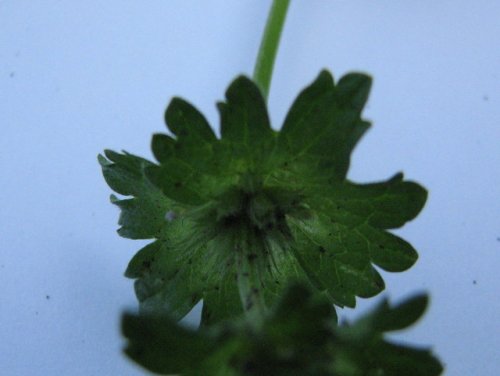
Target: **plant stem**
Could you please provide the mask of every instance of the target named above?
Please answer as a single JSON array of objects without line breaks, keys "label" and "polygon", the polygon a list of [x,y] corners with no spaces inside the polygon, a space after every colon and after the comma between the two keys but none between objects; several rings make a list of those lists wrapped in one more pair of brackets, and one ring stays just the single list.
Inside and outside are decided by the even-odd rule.
[{"label": "plant stem", "polygon": [[284,24],[290,0],[274,0],[270,10],[258,54],[254,70],[253,77],[254,80],[260,88],[265,99],[268,97],[273,68],[281,34]]}]

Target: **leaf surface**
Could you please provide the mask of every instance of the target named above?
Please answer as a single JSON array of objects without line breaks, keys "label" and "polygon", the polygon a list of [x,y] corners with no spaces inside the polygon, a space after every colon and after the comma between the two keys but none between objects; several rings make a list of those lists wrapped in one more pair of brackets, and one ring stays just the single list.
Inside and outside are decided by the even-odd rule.
[{"label": "leaf surface", "polygon": [[106,150],[105,157],[100,154],[99,159],[106,182],[119,194],[133,197],[124,199],[120,199],[113,194],[110,201],[121,209],[119,221],[120,228],[117,232],[124,237],[134,239],[147,239],[159,237],[166,226],[165,214],[175,206],[174,202],[164,194],[145,177],[143,170],[153,164],[142,158],[127,153],[121,154]]},{"label": "leaf surface", "polygon": [[231,149],[233,158],[241,158],[248,164],[247,168],[252,171],[258,171],[270,161],[268,157],[270,151],[274,145],[274,132],[271,128],[266,106],[260,90],[251,80],[241,75],[233,81],[226,92],[226,101],[218,103],[218,107],[221,120],[221,134],[223,142]]},{"label": "leaf surface", "polygon": [[292,281],[301,282],[338,306],[355,307],[356,297],[371,297],[382,291],[386,285],[375,267],[394,272],[404,271],[415,263],[418,254],[410,244],[387,230],[398,228],[417,216],[425,203],[427,194],[424,188],[398,174],[386,181],[364,184],[355,183],[346,178],[352,150],[370,124],[360,117],[371,87],[371,77],[360,73],[347,74],[336,82],[328,71],[322,71],[314,81],[300,93],[292,105],[279,132],[272,130],[264,99],[255,83],[243,76],[236,78],[226,91],[225,101],[218,104],[221,120],[220,139],[216,137],[205,117],[191,103],[175,97],[166,109],[165,120],[172,135],[154,134],[151,145],[157,164],[135,156],[107,151],[100,160],[105,178],[112,189],[127,198],[112,200],[122,211],[119,222],[121,235],[135,239],[153,239],[152,243],[141,250],[131,261],[125,275],[136,280],[136,292],[144,312],[168,312],[174,319],[181,319],[198,301],[203,300],[203,326],[211,326],[230,317],[260,311],[267,312],[283,294],[285,287]]},{"label": "leaf surface", "polygon": [[164,374],[173,372],[189,375],[203,374],[208,376],[229,375],[288,375],[292,374],[333,376],[364,375],[389,375],[434,376],[440,375],[443,369],[438,359],[427,349],[392,343],[384,339],[385,331],[405,329],[421,316],[427,304],[427,297],[421,295],[411,298],[395,307],[391,307],[386,301],[372,312],[352,324],[335,325],[335,312],[328,301],[314,294],[304,284],[292,284],[280,299],[277,305],[267,316],[261,327],[255,328],[237,319],[222,322],[209,328],[204,327],[197,331],[181,327],[168,317],[140,316],[126,314],[122,321],[122,330],[128,342],[125,351],[133,360],[151,371]]}]

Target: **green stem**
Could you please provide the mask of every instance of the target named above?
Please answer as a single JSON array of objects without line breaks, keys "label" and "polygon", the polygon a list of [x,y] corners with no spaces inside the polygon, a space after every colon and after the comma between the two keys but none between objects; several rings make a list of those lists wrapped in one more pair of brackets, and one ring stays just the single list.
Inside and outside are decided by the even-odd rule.
[{"label": "green stem", "polygon": [[287,11],[289,6],[290,0],[273,0],[273,4],[272,4],[265,28],[260,47],[255,66],[253,77],[254,80],[261,89],[264,97],[267,101],[272,76],[273,68],[281,34],[285,20]]}]

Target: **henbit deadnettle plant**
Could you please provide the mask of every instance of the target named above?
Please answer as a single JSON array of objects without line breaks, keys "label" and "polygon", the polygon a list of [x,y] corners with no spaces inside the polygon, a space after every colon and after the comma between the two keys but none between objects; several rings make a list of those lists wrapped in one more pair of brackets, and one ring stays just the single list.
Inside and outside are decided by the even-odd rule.
[{"label": "henbit deadnettle plant", "polygon": [[[357,184],[346,179],[352,150],[370,125],[360,117],[371,87],[371,77],[360,73],[347,74],[336,82],[328,71],[322,71],[313,83],[302,91],[295,100],[279,132],[271,127],[265,101],[269,83],[240,76],[228,87],[225,101],[218,104],[221,119],[220,138],[216,136],[204,116],[189,103],[174,97],[167,109],[165,119],[171,134],[153,135],[152,148],[157,164],[127,153],[106,152],[99,158],[105,179],[112,189],[128,198],[112,197],[112,202],[121,208],[119,235],[133,239],[155,239],[133,256],[125,275],[135,280],[135,290],[140,303],[140,315],[124,315],[123,329],[130,342],[126,352],[136,361],[154,372],[198,375],[402,375],[438,375],[442,369],[438,361],[427,351],[398,346],[384,341],[382,332],[405,328],[422,315],[427,303],[425,296],[419,296],[391,309],[386,303],[353,326],[338,326],[334,307],[355,307],[355,297],[371,297],[384,290],[384,281],[373,265],[392,272],[404,271],[414,264],[418,255],[410,244],[386,230],[400,227],[419,213],[427,198],[425,189],[397,174],[389,180],[367,184]],[[196,332],[176,325],[201,299],[203,303],[201,328]]]}]

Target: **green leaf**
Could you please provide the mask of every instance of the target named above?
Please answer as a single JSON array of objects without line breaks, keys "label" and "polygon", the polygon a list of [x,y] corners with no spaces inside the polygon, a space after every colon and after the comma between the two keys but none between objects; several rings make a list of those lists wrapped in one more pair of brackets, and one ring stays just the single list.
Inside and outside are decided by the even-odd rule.
[{"label": "green leaf", "polygon": [[326,71],[322,71],[313,83],[301,92],[294,102],[286,117],[285,121],[279,135],[280,141],[283,141],[291,154],[300,154],[304,152],[314,144],[321,133],[327,126],[335,109],[330,106],[334,96],[334,85],[333,78],[330,73]]},{"label": "green leaf", "polygon": [[158,162],[167,162],[169,159],[175,156],[174,146],[175,148],[175,140],[169,136],[162,134],[154,134],[152,139],[151,146],[153,154]]},{"label": "green leaf", "polygon": [[153,372],[161,374],[178,374],[199,367],[215,343],[191,330],[179,326],[167,316],[161,317],[150,316],[146,317],[129,314],[125,314],[122,319],[122,327],[123,335],[129,339],[129,344],[125,350],[126,354],[136,362]]},{"label": "green leaf", "polygon": [[203,187],[200,183],[198,172],[189,165],[181,160],[173,158],[163,163],[161,167],[155,166],[150,166],[145,172],[147,179],[163,191],[164,195],[184,205],[199,205],[205,202],[204,192]]},{"label": "green leaf", "polygon": [[202,326],[210,326],[222,321],[235,317],[243,313],[243,309],[240,300],[238,289],[235,282],[235,274],[226,273],[222,277],[218,276],[216,278],[212,277],[208,282],[208,286],[205,290],[203,301],[204,301],[202,313]]},{"label": "green leaf", "polygon": [[[296,375],[344,376],[349,375],[389,375],[436,376],[442,374],[442,366],[429,350],[391,343],[384,339],[384,331],[407,328],[422,314],[426,304],[426,297],[421,295],[410,299],[393,308],[385,302],[374,311],[351,325],[347,324],[340,326],[335,325],[335,311],[328,301],[313,293],[304,284],[291,284],[276,306],[265,318],[260,328],[238,319],[227,320],[209,328],[203,326],[200,330],[188,329],[177,324],[167,316],[134,315],[125,314],[122,321],[123,332],[128,341],[125,352],[135,361],[151,371],[159,373],[176,373],[186,375]],[[389,324],[389,319],[394,319],[396,324]]]},{"label": "green leaf", "polygon": [[295,163],[303,163],[302,169],[315,172],[313,176],[308,176],[309,180],[313,179],[326,180],[332,179],[336,181],[345,178],[349,164],[350,154],[356,143],[368,128],[370,124],[360,119],[360,107],[366,99],[368,93],[370,80],[368,76],[356,75],[355,77],[347,76],[340,80],[339,84],[335,87],[331,74],[323,70],[318,77],[311,85],[301,92],[293,104],[286,118],[278,141],[282,149],[286,150]]},{"label": "green leaf", "polygon": [[176,135],[179,140],[190,140],[193,144],[198,143],[212,143],[216,141],[216,137],[211,128],[208,122],[205,118],[194,106],[182,99],[175,97],[170,103],[165,114],[165,120],[170,130]]},{"label": "green leaf", "polygon": [[207,121],[204,117],[197,109],[187,102],[179,98],[174,98],[170,103],[166,111],[165,119],[169,128],[176,136],[176,141],[173,145],[175,157],[188,165],[194,170],[213,170],[213,165],[214,149],[217,142],[216,137]]},{"label": "green leaf", "polygon": [[107,183],[118,193],[134,197],[126,199],[120,199],[113,195],[110,201],[121,209],[120,217],[118,222],[121,227],[117,232],[124,237],[134,239],[158,238],[167,225],[165,214],[175,206],[172,200],[167,197],[146,178],[143,170],[153,164],[149,161],[127,153],[120,154],[107,150],[105,154],[107,158],[100,155],[99,160]]},{"label": "green leaf", "polygon": [[226,91],[226,101],[218,104],[221,120],[221,135],[224,142],[233,152],[233,157],[237,157],[243,158],[248,165],[249,171],[258,171],[269,162],[268,154],[274,146],[274,133],[271,128],[265,102],[260,90],[253,81],[243,76],[236,78]]},{"label": "green leaf", "polygon": [[308,204],[317,214],[303,219],[288,218],[288,222],[293,232],[296,243],[295,252],[302,266],[312,280],[316,281],[318,288],[326,290],[335,304],[355,307],[355,296],[368,297],[375,295],[384,289],[384,282],[378,273],[370,264],[375,264],[388,271],[398,272],[406,270],[414,264],[418,255],[411,245],[395,235],[388,233],[383,229],[399,227],[416,216],[424,205],[427,195],[425,190],[415,183],[403,182],[401,173],[386,182],[361,185],[346,181],[341,184],[332,184],[312,192],[307,200]]},{"label": "green leaf", "polygon": [[136,294],[141,304],[141,312],[166,313],[176,319],[180,319],[188,313],[201,298],[203,289],[196,277],[197,269],[189,260],[183,260],[169,247],[167,242],[157,241],[148,245],[139,251],[130,262],[125,275],[130,278],[137,278],[135,285]]},{"label": "green leaf", "polygon": [[[177,217],[170,222],[169,229],[160,239],[148,245],[138,252],[130,262],[126,272],[127,277],[136,279],[135,286],[136,294],[141,304],[141,311],[152,313],[167,313],[173,318],[178,320],[185,316],[201,299],[210,299],[213,295],[209,293],[221,289],[221,293],[235,287],[231,284],[227,285],[221,273],[213,276],[210,272],[221,265],[227,263],[227,253],[222,250],[219,243],[219,253],[214,253],[212,247],[218,246],[214,240],[203,241],[211,237],[201,230],[197,231],[196,224],[183,217],[183,213],[179,213]],[[232,309],[230,313],[235,314],[237,299],[225,300],[223,295],[221,300],[214,310],[221,306],[229,305]],[[220,318],[229,317],[227,313]]]},{"label": "green leaf", "polygon": [[443,367],[438,360],[432,355],[431,350],[410,348],[400,345],[396,345],[388,343],[384,343],[376,347],[372,347],[373,352],[372,357],[377,359],[377,371],[381,369],[389,376],[399,376],[403,374],[408,376],[439,375],[443,372]]},{"label": "green leaf", "polygon": [[310,201],[325,212],[338,213],[337,216],[350,217],[349,222],[363,222],[375,228],[390,229],[403,226],[406,222],[415,218],[424,206],[427,196],[426,190],[414,182],[403,181],[403,174],[398,174],[387,181],[369,184],[357,184],[346,181],[341,184],[335,184],[319,192],[327,201],[317,202]]},{"label": "green leaf", "polygon": [[232,183],[238,180],[238,173],[231,170],[239,170],[241,163],[232,163],[234,145],[226,145],[216,138],[207,121],[199,111],[187,102],[179,98],[174,98],[168,106],[165,117],[170,130],[176,135],[176,139],[160,134],[154,135],[152,143],[153,152],[161,166],[149,166],[145,172],[148,178],[168,196],[183,204],[190,205],[199,205],[205,202]]},{"label": "green leaf", "polygon": [[424,313],[428,305],[428,296],[423,294],[419,295],[416,295],[410,299],[399,304],[391,309],[389,307],[387,302],[383,301],[373,314],[374,319],[377,330],[384,331],[384,332],[391,331],[401,330],[415,323]]},{"label": "green leaf", "polygon": [[244,312],[256,322],[283,295],[285,286],[291,281],[301,282],[337,306],[355,306],[356,298],[374,296],[384,289],[385,283],[375,267],[394,272],[406,270],[417,261],[417,253],[409,243],[386,230],[401,227],[419,213],[426,201],[426,190],[416,183],[403,180],[402,173],[382,182],[363,184],[351,182],[346,177],[352,150],[369,125],[361,116],[371,85],[371,77],[358,73],[348,74],[335,83],[330,72],[322,71],[313,83],[303,90],[294,101],[279,133],[272,129],[262,94],[253,81],[242,76],[235,79],[226,92],[226,100],[218,105],[221,119],[220,140],[216,137],[204,116],[189,103],[175,97],[167,108],[165,119],[172,136],[155,134],[151,144],[158,165],[132,155],[106,151],[106,158],[100,157],[105,179],[113,190],[130,198],[112,200],[122,209],[120,234],[132,238],[151,238],[155,240],[134,256],[125,275],[136,280],[136,291],[143,312],[168,312],[174,319],[181,319],[198,301],[203,300],[203,326],[207,327]]},{"label": "green leaf", "polygon": [[105,150],[105,156],[99,155],[98,160],[101,165],[104,177],[109,186],[118,193],[124,195],[133,195],[135,196],[146,193],[153,187],[148,181],[144,179],[143,172],[145,167],[152,165],[152,163],[140,157],[127,153],[120,154],[110,150]]},{"label": "green leaf", "polygon": [[339,351],[333,369],[340,375],[387,375],[391,376],[408,375],[414,376],[427,375],[441,375],[443,368],[438,359],[434,357],[429,349],[415,348],[400,344],[395,344],[384,340],[382,334],[389,331],[406,329],[422,316],[427,305],[428,299],[426,295],[417,295],[391,308],[387,301],[383,301],[374,311],[364,316],[352,325],[345,324],[335,330],[339,344]]},{"label": "green leaf", "polygon": [[384,286],[383,280],[370,263],[370,254],[365,240],[358,234],[347,227],[337,223],[332,224],[327,216],[315,216],[315,217],[301,221],[291,219],[290,222],[296,243],[294,250],[303,267],[311,278],[317,281],[317,287],[328,292],[336,305],[355,307],[355,296],[368,297],[372,296],[383,290]]},{"label": "green leaf", "polygon": [[368,98],[372,82],[372,78],[364,74],[356,73],[349,73],[342,77],[339,81],[336,88],[335,94],[337,102],[342,106],[358,112],[361,112]]}]

